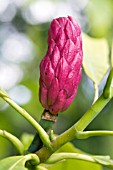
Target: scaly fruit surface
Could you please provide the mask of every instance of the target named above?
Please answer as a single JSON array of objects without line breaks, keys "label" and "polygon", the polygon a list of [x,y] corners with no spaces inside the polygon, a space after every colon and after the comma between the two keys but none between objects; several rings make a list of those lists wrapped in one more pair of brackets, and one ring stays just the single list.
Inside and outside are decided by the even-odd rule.
[{"label": "scaly fruit surface", "polygon": [[82,46],[81,31],[80,27],[76,21],[70,16],[66,17],[62,17],[54,19],[51,23],[50,28],[48,32],[48,48],[47,52],[45,56],[42,60],[40,64],[40,79],[39,84],[40,82],[39,97],[40,101],[43,107],[47,110],[52,114],[58,114],[58,112],[62,112],[66,110],[72,102],[77,92],[78,86],[80,82],[82,73],[82,55],[83,57]]}]

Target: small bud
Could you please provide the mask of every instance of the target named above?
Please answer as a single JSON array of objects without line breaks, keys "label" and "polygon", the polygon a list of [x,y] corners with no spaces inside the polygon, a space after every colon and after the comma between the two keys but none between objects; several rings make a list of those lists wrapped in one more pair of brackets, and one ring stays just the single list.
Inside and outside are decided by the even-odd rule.
[{"label": "small bud", "polygon": [[42,60],[40,64],[40,83],[39,98],[42,105],[42,106],[52,114],[58,114],[58,112],[61,112],[66,110],[69,106],[73,100],[77,92],[78,84],[80,83],[82,71],[82,58],[83,54],[82,51],[82,47],[81,30],[78,24],[72,17],[68,16],[69,17],[62,17],[55,19],[51,22],[50,28],[48,34],[48,50],[45,56]]}]

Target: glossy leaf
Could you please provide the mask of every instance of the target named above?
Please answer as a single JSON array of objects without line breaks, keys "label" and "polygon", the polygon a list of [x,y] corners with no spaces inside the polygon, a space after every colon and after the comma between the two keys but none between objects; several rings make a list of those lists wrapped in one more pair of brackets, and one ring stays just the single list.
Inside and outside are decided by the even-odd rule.
[{"label": "glossy leaf", "polygon": [[6,158],[0,161],[0,170],[10,170],[8,169],[13,170],[27,170],[27,168],[25,166],[26,161],[30,161],[29,160],[33,161],[34,164],[38,164],[39,162],[39,161],[38,157],[34,154],[28,154],[30,155],[20,156],[14,156]]},{"label": "glossy leaf", "polygon": [[109,68],[109,58],[108,56],[109,52],[107,42],[104,38],[99,39],[95,38],[92,38],[87,35],[83,33],[82,35],[83,39],[83,55],[84,53],[83,62],[83,66],[85,71],[89,78],[93,80],[93,82],[97,84],[98,86],[99,84],[108,70]]},{"label": "glossy leaf", "polygon": [[74,169],[80,170],[78,169],[82,170],[86,170],[84,169],[89,170],[102,170],[101,166],[99,166],[99,165],[88,162],[76,160],[69,159],[71,160],[66,160],[65,162],[61,162],[55,165],[54,165],[50,168],[48,169],[51,170],[62,170],[63,169],[68,170],[72,169],[70,170],[76,170]]},{"label": "glossy leaf", "polygon": [[[86,170],[84,169],[89,170],[102,170],[102,167],[99,165],[89,162],[79,160],[71,159],[67,159],[69,160],[62,161],[58,163],[54,164],[50,167],[47,169],[52,170],[61,170],[63,169],[68,170],[72,169],[70,170],[76,170],[74,169],[80,170],[78,169],[82,170]],[[71,143],[68,143],[66,144],[57,151],[60,152],[72,152],[79,153],[83,153],[82,151],[74,147]]]}]

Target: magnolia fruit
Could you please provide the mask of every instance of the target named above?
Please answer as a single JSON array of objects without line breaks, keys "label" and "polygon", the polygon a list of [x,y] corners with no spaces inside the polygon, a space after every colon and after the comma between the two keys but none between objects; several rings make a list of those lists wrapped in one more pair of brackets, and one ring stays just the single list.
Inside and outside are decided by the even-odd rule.
[{"label": "magnolia fruit", "polygon": [[58,112],[62,112],[66,110],[72,102],[77,92],[78,86],[79,82],[80,83],[82,71],[82,55],[83,57],[82,48],[81,29],[77,22],[70,16],[66,17],[62,17],[54,19],[51,23],[50,28],[48,34],[48,48],[47,52],[45,56],[42,60],[40,64],[40,80],[39,99],[43,107],[47,110],[52,114],[58,114]]}]

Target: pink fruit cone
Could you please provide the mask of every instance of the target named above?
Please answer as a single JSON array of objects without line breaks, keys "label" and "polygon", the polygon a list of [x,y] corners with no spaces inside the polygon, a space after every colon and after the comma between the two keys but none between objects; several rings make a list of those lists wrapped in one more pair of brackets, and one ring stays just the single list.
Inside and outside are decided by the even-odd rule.
[{"label": "pink fruit cone", "polygon": [[72,17],[68,16],[69,17],[62,17],[55,19],[51,22],[50,28],[48,34],[48,50],[45,56],[42,60],[40,64],[40,89],[39,98],[42,105],[45,109],[50,111],[51,114],[58,114],[58,112],[61,112],[66,110],[72,102],[77,92],[79,82],[80,83],[82,72],[82,55],[83,55],[82,51],[82,47],[81,30],[78,24]]}]

